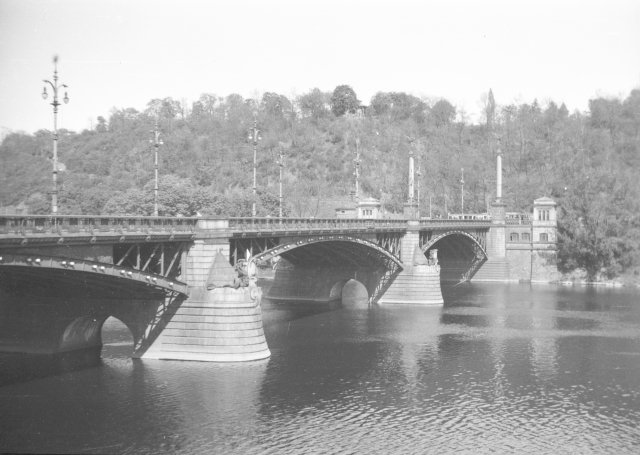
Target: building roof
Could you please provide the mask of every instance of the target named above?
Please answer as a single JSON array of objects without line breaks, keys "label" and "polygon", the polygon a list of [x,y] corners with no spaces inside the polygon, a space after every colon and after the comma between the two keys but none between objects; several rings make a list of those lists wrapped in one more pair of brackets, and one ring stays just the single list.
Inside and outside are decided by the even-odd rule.
[{"label": "building roof", "polygon": [[555,201],[554,200],[550,198],[545,196],[534,200],[534,205],[553,205],[553,206],[557,205]]},{"label": "building roof", "polygon": [[358,206],[380,206],[381,204],[379,200],[375,198],[371,197],[364,197],[366,198],[361,198],[358,202]]}]

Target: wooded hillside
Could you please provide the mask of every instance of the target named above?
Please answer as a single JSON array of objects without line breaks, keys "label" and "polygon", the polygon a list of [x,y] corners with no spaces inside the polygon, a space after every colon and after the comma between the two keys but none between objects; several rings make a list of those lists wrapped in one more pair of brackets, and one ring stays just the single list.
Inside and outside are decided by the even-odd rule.
[{"label": "wooded hillside", "polygon": [[[387,212],[400,211],[407,196],[409,151],[416,153],[422,215],[428,215],[430,200],[433,217],[460,210],[460,177],[464,167],[464,212],[484,212],[495,196],[495,155],[498,145],[503,153],[504,195],[509,211],[530,211],[533,200],[544,195],[554,198],[560,206],[560,267],[565,271],[583,267],[591,277],[637,273],[640,262],[640,90],[633,90],[626,99],[591,99],[588,113],[570,113],[562,103],[496,105],[490,92],[486,97],[485,119],[474,125],[447,100],[432,102],[401,92],[377,93],[365,109],[350,86],[343,85],[328,93],[315,89],[292,100],[275,93],[265,93],[259,101],[233,94],[223,98],[207,93],[188,106],[170,98],[151,100],[143,113],[131,108],[115,109],[107,119],[98,116],[96,128],[80,132],[60,131],[59,160],[66,170],[60,173],[59,213],[64,214],[123,214],[150,215],[153,210],[153,147],[149,140],[157,118],[163,144],[160,148],[160,214],[251,216],[253,148],[247,137],[255,116],[262,138],[258,145],[258,215],[278,215],[278,152],[285,153],[284,180],[286,212],[289,216],[326,216],[332,201],[345,200],[354,189],[354,160],[358,149],[361,162],[360,194],[380,198]],[[51,184],[51,132],[42,129],[34,134],[10,133],[0,146],[0,207],[27,205],[31,213],[49,213]]]}]

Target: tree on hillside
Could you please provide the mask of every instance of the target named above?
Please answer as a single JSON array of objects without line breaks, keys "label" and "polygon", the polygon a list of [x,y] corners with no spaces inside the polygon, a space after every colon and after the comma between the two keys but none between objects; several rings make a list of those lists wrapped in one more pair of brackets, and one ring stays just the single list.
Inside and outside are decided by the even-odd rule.
[{"label": "tree on hillside", "polygon": [[291,113],[291,103],[287,97],[273,92],[264,92],[261,102],[261,107],[267,116],[273,118],[282,119],[285,115],[285,113]]},{"label": "tree on hillside", "polygon": [[303,117],[310,117],[315,120],[325,117],[330,113],[329,107],[331,100],[331,95],[323,92],[317,88],[315,88],[309,92],[298,97],[298,103],[302,113]]},{"label": "tree on hillside", "polygon": [[430,115],[434,122],[437,127],[440,127],[450,125],[454,121],[456,114],[456,109],[448,100],[442,99],[435,103],[432,107],[430,111]]},{"label": "tree on hillside", "polygon": [[331,97],[331,109],[334,115],[338,117],[343,115],[346,113],[355,113],[360,104],[355,92],[349,85],[340,85],[335,88]]},{"label": "tree on hillside", "polygon": [[390,120],[405,120],[412,117],[419,122],[423,121],[424,112],[426,105],[423,101],[416,97],[402,92],[377,92],[371,100],[370,105],[376,116],[385,116]]},{"label": "tree on hillside", "polygon": [[490,88],[488,95],[485,109],[486,121],[486,125],[489,131],[492,131],[494,124],[495,119],[496,105],[493,93]]}]

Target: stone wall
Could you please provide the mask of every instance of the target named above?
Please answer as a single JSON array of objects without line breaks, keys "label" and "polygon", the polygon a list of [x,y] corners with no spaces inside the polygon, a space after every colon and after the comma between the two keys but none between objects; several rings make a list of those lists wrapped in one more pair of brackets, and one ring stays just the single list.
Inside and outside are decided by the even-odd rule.
[{"label": "stone wall", "polygon": [[528,244],[512,244],[507,246],[507,260],[509,264],[509,280],[516,281],[524,281],[549,282],[558,280],[560,275],[557,269],[557,253],[553,245],[535,245],[533,251]]},{"label": "stone wall", "polygon": [[199,240],[195,240],[187,254],[186,263],[186,282],[189,286],[196,287],[205,285],[212,263],[217,251],[221,250],[222,254],[228,258],[230,253],[229,241],[226,239],[203,239]]}]

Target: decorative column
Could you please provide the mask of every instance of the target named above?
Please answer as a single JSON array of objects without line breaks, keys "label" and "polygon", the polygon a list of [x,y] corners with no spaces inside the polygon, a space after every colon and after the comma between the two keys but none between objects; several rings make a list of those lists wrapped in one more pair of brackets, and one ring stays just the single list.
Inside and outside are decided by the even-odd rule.
[{"label": "decorative column", "polygon": [[415,180],[414,157],[413,149],[411,147],[409,154],[409,177],[408,181],[409,185],[408,192],[408,198],[407,203],[404,204],[404,213],[405,219],[411,220],[415,220],[419,219],[418,205],[415,202],[414,196],[415,192],[414,184]]}]

